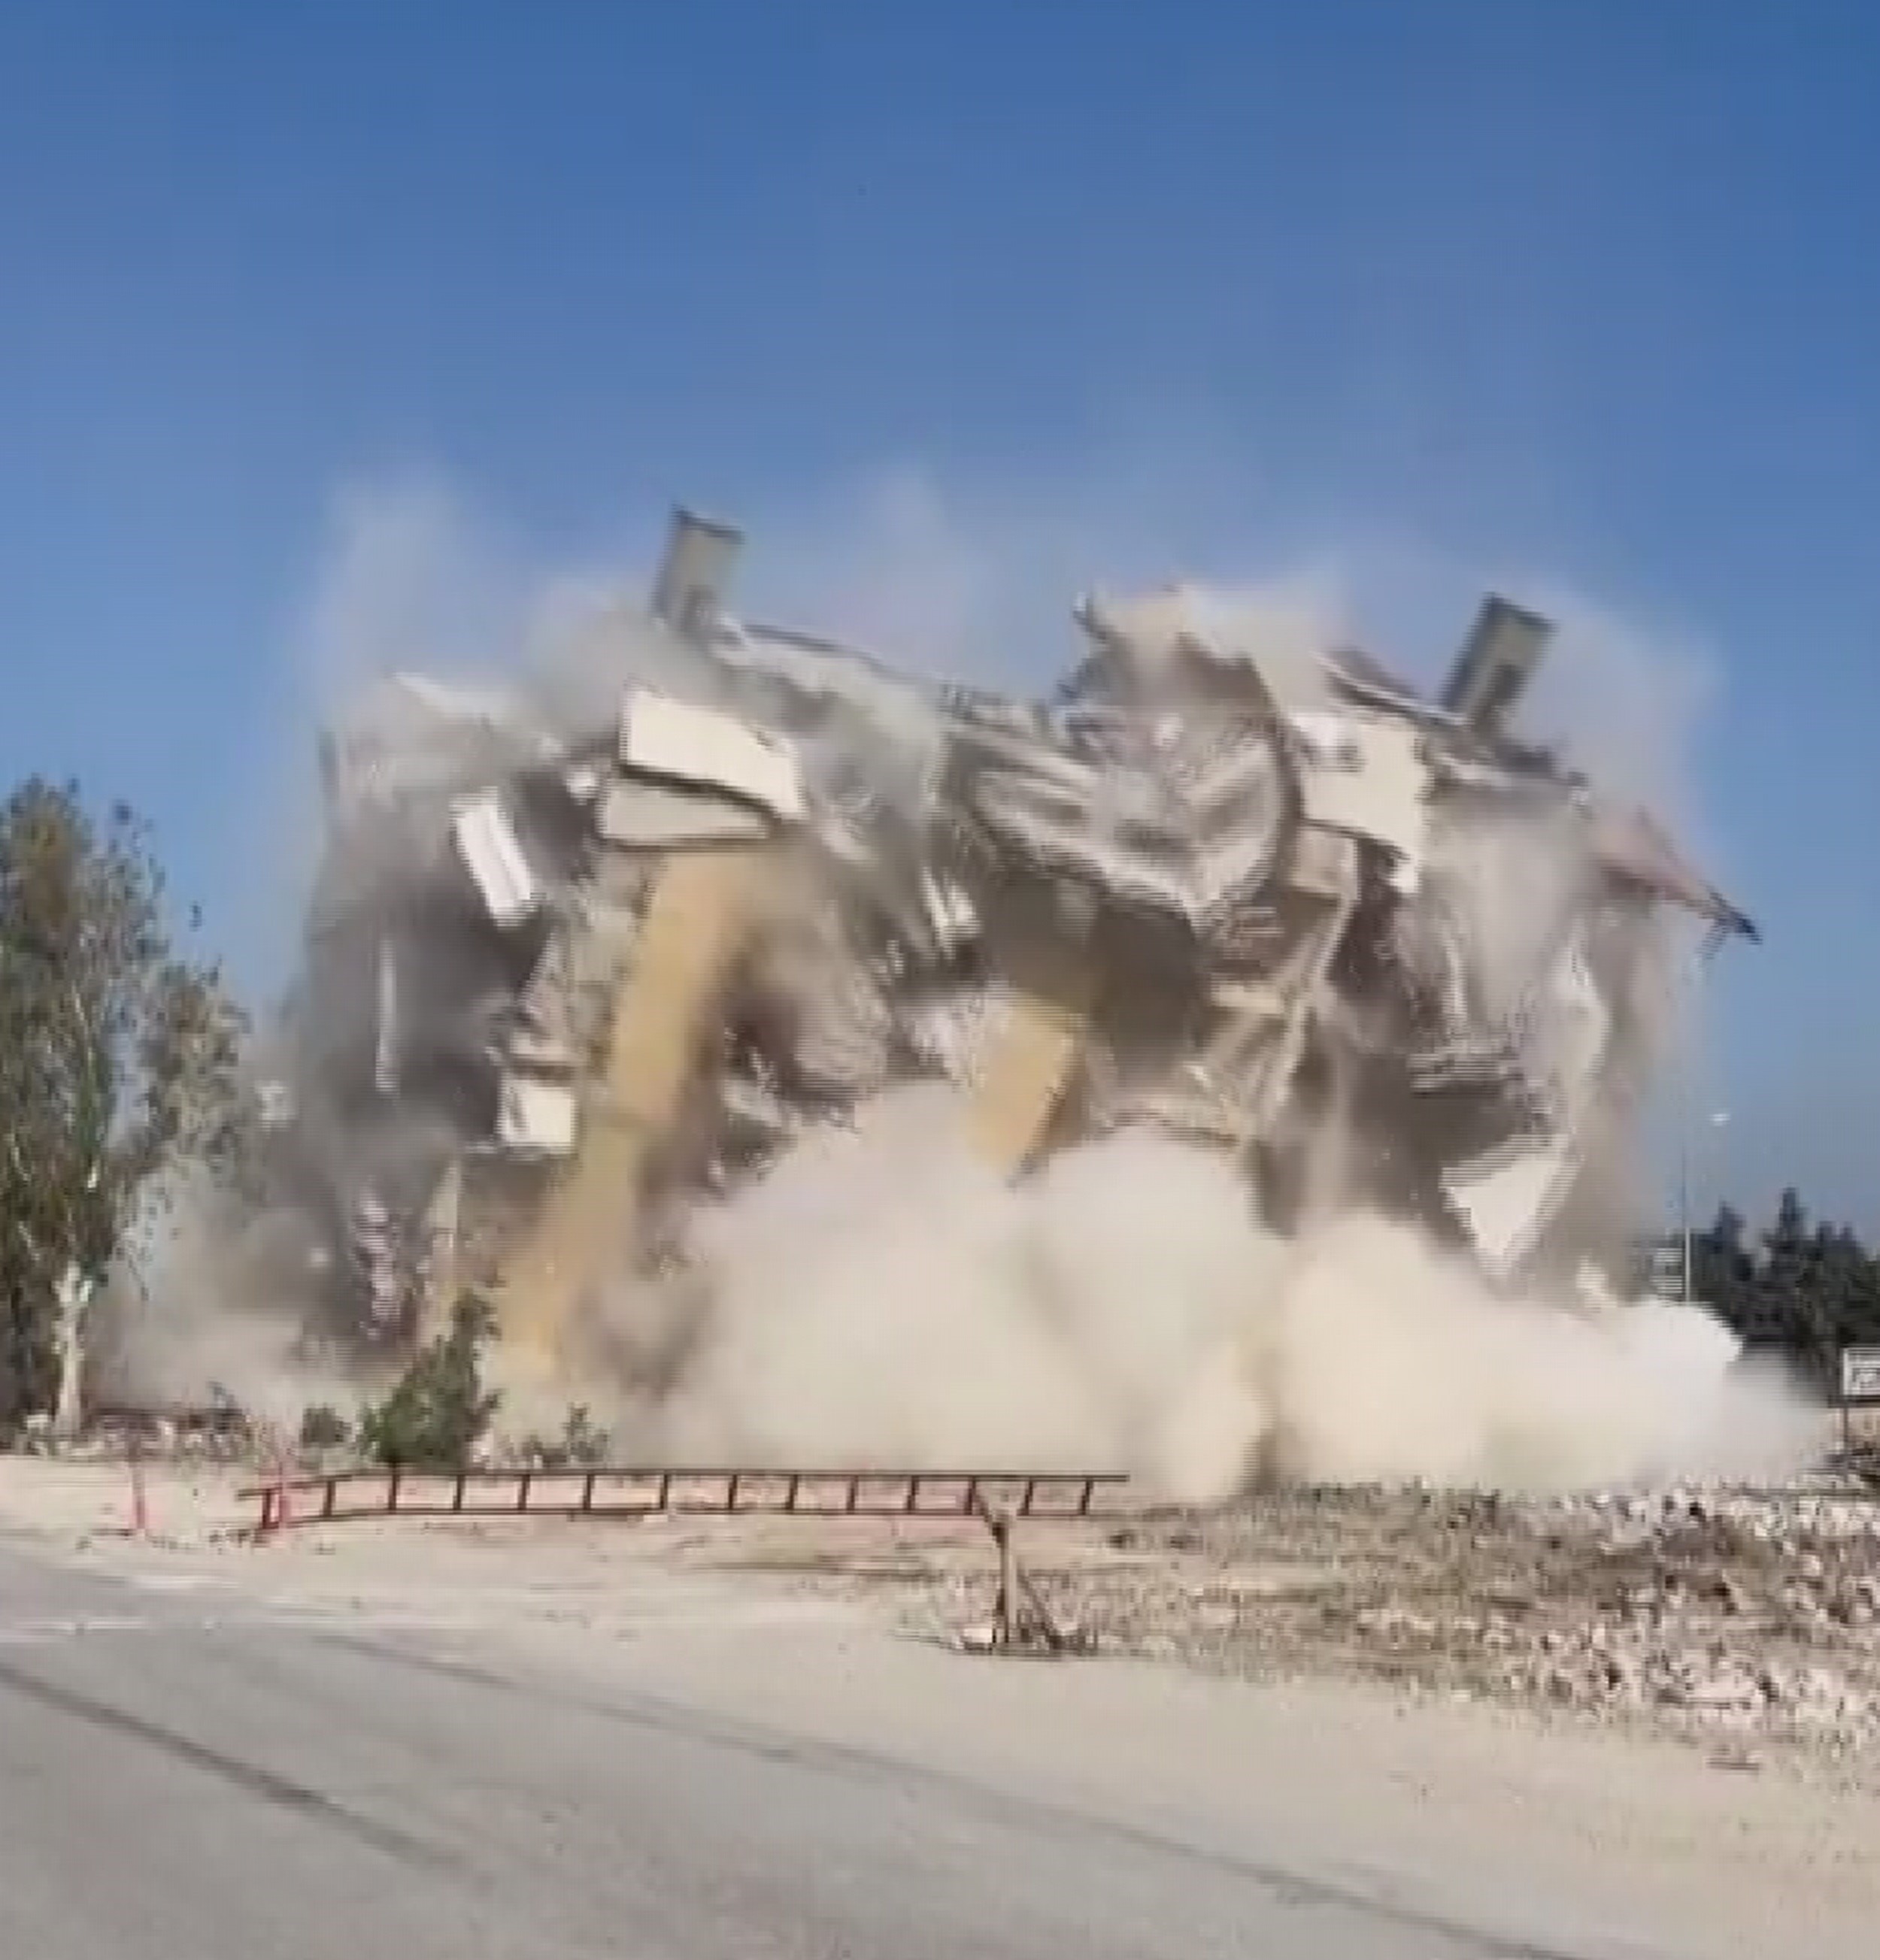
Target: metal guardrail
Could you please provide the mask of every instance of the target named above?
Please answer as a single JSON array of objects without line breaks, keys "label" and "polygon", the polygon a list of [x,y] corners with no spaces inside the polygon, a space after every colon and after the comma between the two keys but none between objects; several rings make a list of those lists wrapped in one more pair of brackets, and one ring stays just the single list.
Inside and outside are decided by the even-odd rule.
[{"label": "metal guardrail", "polygon": [[457,1473],[356,1469],[285,1477],[244,1488],[241,1499],[257,1503],[257,1537],[289,1526],[395,1516],[491,1518],[533,1515],[626,1519],[672,1516],[795,1516],[970,1519],[996,1510],[1015,1518],[1072,1519],[1107,1514],[1098,1497],[1120,1492],[1128,1480],[1116,1473],[930,1472],[601,1467],[570,1470],[467,1469]]}]

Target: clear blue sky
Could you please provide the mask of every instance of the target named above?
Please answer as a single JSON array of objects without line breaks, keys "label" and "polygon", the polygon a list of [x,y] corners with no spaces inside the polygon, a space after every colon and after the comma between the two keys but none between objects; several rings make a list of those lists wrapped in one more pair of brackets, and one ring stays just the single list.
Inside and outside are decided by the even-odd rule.
[{"label": "clear blue sky", "polygon": [[1107,475],[1104,526],[1121,536],[1138,476],[1169,555],[1227,561],[1371,541],[1452,568],[1521,567],[1706,648],[1719,682],[1694,750],[1708,849],[1769,941],[1731,958],[1720,984],[1706,1099],[1732,1112],[1709,1172],[1757,1197],[1786,1170],[1831,1207],[1880,1216],[1880,788],[1873,759],[1880,688],[1880,9],[1851,0],[1373,0],[1373,3],[693,0],[677,5],[339,0],[308,6],[7,0],[0,27],[0,780],[37,767],[135,800],[241,973],[279,971],[279,921],[250,898],[271,871],[257,778],[289,765],[280,730],[342,494],[415,474],[451,487],[531,562],[593,564],[680,495],[807,533],[884,469],[934,485],[969,539],[1018,503],[1040,536]]}]

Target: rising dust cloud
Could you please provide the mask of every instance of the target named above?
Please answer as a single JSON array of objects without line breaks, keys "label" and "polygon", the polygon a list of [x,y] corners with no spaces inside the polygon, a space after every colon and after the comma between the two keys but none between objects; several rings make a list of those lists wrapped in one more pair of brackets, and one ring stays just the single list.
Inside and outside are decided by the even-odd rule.
[{"label": "rising dust cloud", "polygon": [[1548,1491],[1694,1475],[1754,1478],[1792,1470],[1813,1451],[1815,1417],[1781,1382],[1741,1369],[1733,1336],[1702,1310],[1655,1302],[1608,1306],[1596,1318],[1566,1306],[1497,1297],[1468,1266],[1396,1221],[1348,1214],[1288,1242],[1260,1230],[1232,1167],[1210,1154],[1150,1136],[1125,1137],[1066,1152],[1028,1186],[1006,1188],[970,1157],[945,1090],[885,1097],[856,1134],[832,1134],[794,1153],[768,1179],[715,1217],[706,1241],[715,1284],[709,1329],[677,1394],[650,1418],[652,1437],[683,1455],[755,1462],[1126,1468],[1171,1497],[1199,1502],[1227,1495],[1256,1473],[1330,1481],[1402,1481]]},{"label": "rising dust cloud", "polygon": [[[1660,1303],[1503,1299],[1470,1265],[1398,1222],[1337,1208],[1288,1240],[1261,1229],[1236,1171],[1220,1157],[1144,1134],[1069,1150],[1020,1187],[1003,1185],[965,1147],[954,1092],[936,1087],[893,1091],[865,1109],[856,1128],[812,1133],[763,1177],[694,1221],[696,1332],[649,1391],[641,1362],[674,1309],[654,1283],[623,1281],[601,1305],[591,1373],[570,1392],[611,1427],[617,1455],[819,1466],[1125,1468],[1184,1500],[1219,1499],[1257,1475],[1557,1489],[1693,1475],[1754,1477],[1789,1471],[1814,1453],[1819,1418],[1783,1382],[1745,1368],[1729,1332],[1700,1310]],[[949,520],[938,565],[910,565],[903,517],[890,511],[910,607],[974,641],[973,606],[989,590],[1014,613],[1012,570],[1027,551],[1023,526],[1009,521],[998,552],[974,546],[969,591],[957,592],[961,529]],[[823,552],[822,597],[863,587],[883,606],[865,525],[849,553]],[[983,645],[926,646],[928,663],[983,671]],[[270,1398],[282,1392],[277,1346],[250,1345]],[[222,1344],[233,1392],[246,1394],[240,1344]],[[1077,575],[1100,577],[1110,540],[1098,536]],[[438,671],[435,648],[412,646],[404,663]],[[1651,679],[1635,657],[1627,670],[1635,698]],[[852,627],[838,603],[819,609],[837,632]],[[1056,568],[1070,525],[1048,526]],[[1510,916],[1485,877],[1483,904]]]}]

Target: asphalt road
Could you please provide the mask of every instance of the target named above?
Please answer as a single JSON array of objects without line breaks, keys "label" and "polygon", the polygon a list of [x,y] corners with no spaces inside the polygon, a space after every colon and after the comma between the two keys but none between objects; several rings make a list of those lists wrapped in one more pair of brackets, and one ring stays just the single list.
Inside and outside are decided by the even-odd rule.
[{"label": "asphalt road", "polygon": [[466,1661],[422,1632],[305,1619],[253,1598],[129,1584],[0,1548],[0,1955],[43,1960],[303,1960],[383,1954],[393,1960],[562,1960],[562,1956],[821,1956],[1056,1960],[1075,1956],[1259,1955],[1275,1960],[1528,1960],[1576,1950],[1521,1943],[1263,1862],[1257,1847],[1184,1841],[1117,1816],[1072,1809],[869,1750],[837,1747],[489,1650]]}]

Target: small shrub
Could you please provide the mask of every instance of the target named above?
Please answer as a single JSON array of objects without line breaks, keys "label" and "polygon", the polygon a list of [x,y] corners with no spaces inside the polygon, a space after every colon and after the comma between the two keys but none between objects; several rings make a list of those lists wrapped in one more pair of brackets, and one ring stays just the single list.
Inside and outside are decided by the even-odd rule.
[{"label": "small shrub", "polygon": [[602,1467],[606,1462],[610,1442],[607,1433],[594,1425],[585,1405],[574,1405],[568,1411],[560,1437],[552,1441],[535,1435],[520,1446],[518,1454],[523,1463],[545,1470],[555,1472]]},{"label": "small shrub", "polygon": [[607,1433],[594,1424],[585,1405],[571,1407],[566,1421],[560,1447],[565,1461],[569,1467],[578,1468],[597,1468],[606,1464],[610,1449],[610,1439]]},{"label": "small shrub", "polygon": [[309,1406],[304,1411],[299,1430],[299,1446],[303,1451],[319,1452],[341,1448],[349,1441],[352,1430],[346,1419],[330,1405],[322,1404]]},{"label": "small shrub", "polygon": [[358,1424],[358,1440],[363,1455],[389,1468],[451,1472],[464,1467],[488,1430],[500,1398],[483,1388],[481,1353],[495,1326],[493,1311],[481,1297],[466,1293],[456,1302],[449,1330],[419,1351],[384,1401],[363,1411]]}]

